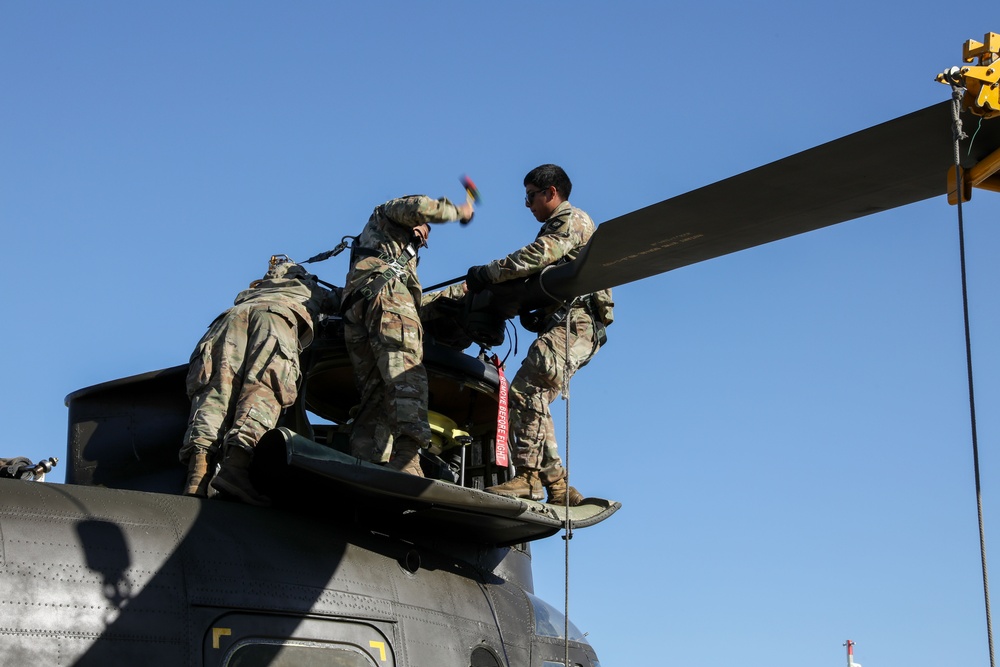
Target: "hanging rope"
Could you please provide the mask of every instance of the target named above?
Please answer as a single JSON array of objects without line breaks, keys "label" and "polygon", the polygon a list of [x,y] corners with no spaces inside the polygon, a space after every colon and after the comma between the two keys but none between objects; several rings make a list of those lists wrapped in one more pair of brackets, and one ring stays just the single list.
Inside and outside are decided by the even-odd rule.
[{"label": "hanging rope", "polygon": [[571,308],[572,302],[568,302],[563,305],[567,310],[565,324],[564,368],[562,393],[566,402],[565,415],[565,437],[566,443],[565,478],[566,490],[564,496],[564,508],[565,512],[564,527],[564,569],[565,573],[564,590],[564,642],[565,656],[564,665],[570,665],[569,656],[569,635],[570,543],[572,536],[572,525],[569,511],[570,494],[570,414],[570,342]]},{"label": "hanging rope", "polygon": [[569,510],[570,488],[570,424],[570,378],[572,374],[570,367],[570,339],[571,311],[575,298],[568,301],[563,301],[546,290],[544,283],[544,274],[554,265],[549,265],[540,272],[538,283],[542,291],[551,299],[566,309],[564,345],[564,363],[561,394],[566,402],[565,418],[566,446],[566,455],[564,465],[566,490],[564,502],[565,517],[563,522],[564,536],[564,664],[569,666],[569,633],[570,541],[572,537],[572,523]]},{"label": "hanging rope", "polygon": [[960,160],[960,141],[967,137],[962,130],[962,123],[960,115],[961,103],[965,90],[953,84],[952,108],[954,151],[954,163],[956,176],[958,224],[963,308],[964,318],[971,429],[977,506],[986,618],[990,663],[991,667],[995,667],[994,648],[992,630],[987,562],[979,460],[973,374],[973,369],[967,283],[963,212],[962,205],[964,184]]}]

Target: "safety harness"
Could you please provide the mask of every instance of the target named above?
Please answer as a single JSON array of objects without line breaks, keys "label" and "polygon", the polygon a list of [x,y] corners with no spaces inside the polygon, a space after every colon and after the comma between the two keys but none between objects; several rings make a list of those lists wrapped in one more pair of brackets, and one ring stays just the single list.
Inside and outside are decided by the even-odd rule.
[{"label": "safety harness", "polygon": [[562,323],[566,318],[571,308],[576,307],[582,307],[591,317],[594,323],[596,341],[601,347],[607,343],[607,334],[606,327],[601,320],[598,314],[598,309],[594,296],[590,294],[563,305],[550,314],[546,316],[541,309],[522,314],[520,318],[521,324],[525,329],[534,333],[545,331]]},{"label": "safety harness", "polygon": [[416,238],[405,246],[399,256],[395,257],[377,250],[356,246],[359,236],[343,236],[340,243],[332,249],[318,254],[302,262],[304,264],[322,261],[338,255],[349,247],[351,252],[350,263],[352,267],[358,260],[368,257],[376,257],[386,264],[386,268],[374,276],[365,284],[354,292],[342,303],[341,312],[345,312],[360,299],[371,300],[394,278],[402,279],[406,277],[406,265],[417,256],[420,245]]},{"label": "safety harness", "polygon": [[371,301],[393,278],[404,279],[406,275],[406,265],[413,259],[417,257],[417,247],[415,240],[406,245],[400,255],[394,258],[386,253],[370,249],[351,246],[351,266],[359,259],[367,257],[376,257],[386,264],[386,269],[374,276],[364,285],[352,294],[350,299],[351,305],[360,297]]}]

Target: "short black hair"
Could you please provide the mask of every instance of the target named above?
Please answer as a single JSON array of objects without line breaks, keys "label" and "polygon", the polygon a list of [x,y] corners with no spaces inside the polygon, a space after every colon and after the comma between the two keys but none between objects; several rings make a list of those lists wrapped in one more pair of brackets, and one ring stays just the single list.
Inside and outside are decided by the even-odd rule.
[{"label": "short black hair", "polygon": [[560,167],[554,164],[544,164],[530,171],[524,178],[524,186],[532,185],[540,189],[546,189],[551,186],[555,186],[557,191],[564,200],[568,200],[572,189],[572,184],[566,172]]}]

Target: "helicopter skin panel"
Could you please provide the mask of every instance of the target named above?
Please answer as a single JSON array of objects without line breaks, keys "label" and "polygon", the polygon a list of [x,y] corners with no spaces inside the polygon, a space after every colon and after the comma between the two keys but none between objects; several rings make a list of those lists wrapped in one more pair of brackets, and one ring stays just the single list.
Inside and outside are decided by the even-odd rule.
[{"label": "helicopter skin panel", "polygon": [[[542,277],[547,292],[566,298],[620,285],[744,249],[947,193],[947,169],[954,164],[951,103],[946,101],[602,223],[577,260],[554,268]],[[1000,121],[983,121],[969,114],[962,114],[967,138],[961,142],[962,165],[968,169],[1000,147]]]},{"label": "helicopter skin panel", "polygon": [[[335,661],[336,651],[318,650],[351,644],[370,657],[363,663],[393,666],[469,664],[472,646],[511,656],[511,664],[529,664],[530,645],[540,642],[524,619],[530,619],[530,555],[524,550],[455,547],[440,551],[293,512],[168,494],[4,479],[0,481],[0,632],[4,665],[137,665],[152,667],[184,665],[269,664],[226,657],[247,643],[263,648],[287,641],[313,645],[311,664],[359,664]],[[574,653],[590,650],[582,640],[573,644]],[[413,638],[447,636],[448,641],[420,641]]]},{"label": "helicopter skin panel", "polygon": [[[563,529],[566,508],[522,499],[512,499],[441,481],[411,476],[368,463],[312,441],[284,428],[269,431],[259,443],[252,472],[255,483],[278,504],[287,504],[338,507],[356,515],[364,515],[364,525],[407,539],[433,539],[503,546],[545,538]],[[621,507],[620,502],[588,497],[581,505],[569,508],[573,528],[589,527],[606,519]]]}]

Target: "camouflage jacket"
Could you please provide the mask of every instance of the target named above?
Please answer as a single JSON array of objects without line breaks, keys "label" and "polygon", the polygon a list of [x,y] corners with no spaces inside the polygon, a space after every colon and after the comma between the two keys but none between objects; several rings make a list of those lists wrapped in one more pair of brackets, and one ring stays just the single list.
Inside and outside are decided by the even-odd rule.
[{"label": "camouflage jacket", "polygon": [[287,262],[270,269],[262,279],[254,281],[249,288],[239,293],[234,302],[234,306],[247,305],[259,308],[264,308],[281,316],[296,327],[297,335],[301,349],[307,348],[313,339],[314,320],[321,313],[331,313],[335,308],[335,294],[318,284],[316,277],[297,264]]},{"label": "camouflage jacket", "polygon": [[493,261],[486,265],[486,270],[491,282],[502,282],[531,275],[537,273],[545,267],[565,259],[570,260],[574,259],[593,234],[595,227],[589,215],[582,210],[574,207],[567,201],[560,204],[549,219],[545,221],[533,242],[511,253],[507,257]]},{"label": "camouflage jacket", "polygon": [[[511,253],[507,257],[493,261],[486,265],[486,270],[491,282],[502,282],[532,275],[552,264],[575,259],[584,245],[588,242],[596,228],[589,215],[583,210],[573,207],[568,201],[564,201],[555,210],[552,215],[545,221],[533,242]],[[608,324],[613,317],[609,306],[600,308],[601,313],[592,313]],[[601,303],[611,304],[611,293],[609,289],[595,294]],[[553,306],[548,310],[555,310],[559,306]],[[598,308],[591,305],[591,310]]]},{"label": "camouflage jacket", "polygon": [[[356,289],[363,286],[373,277],[390,268],[391,261],[400,257],[406,247],[414,238],[413,229],[425,223],[437,223],[457,220],[461,217],[457,207],[447,198],[433,199],[423,195],[410,195],[391,200],[375,208],[352,251],[352,263],[347,277],[343,295],[345,302]],[[403,264],[399,269],[408,289],[415,295],[415,301],[419,303],[420,287],[416,267],[416,259],[411,259]]]}]

